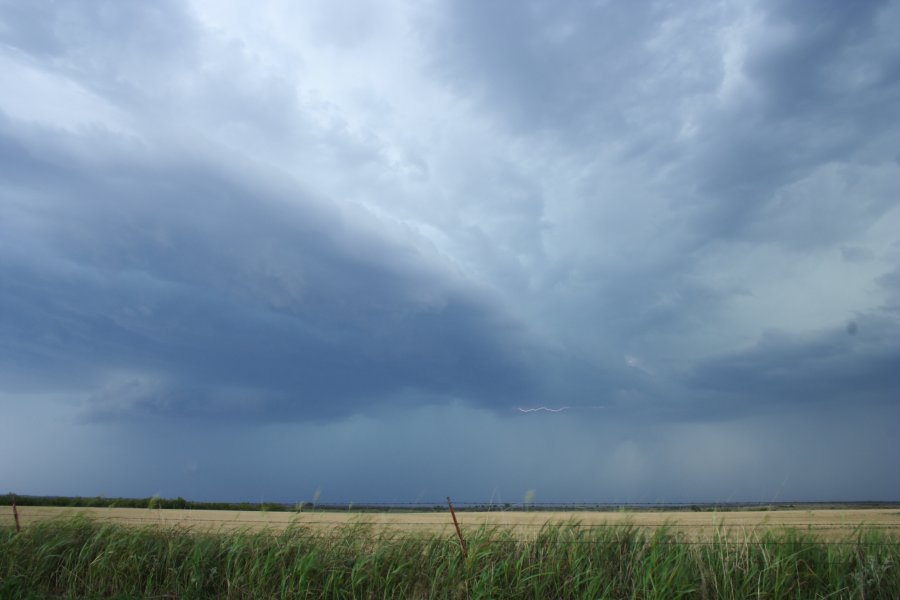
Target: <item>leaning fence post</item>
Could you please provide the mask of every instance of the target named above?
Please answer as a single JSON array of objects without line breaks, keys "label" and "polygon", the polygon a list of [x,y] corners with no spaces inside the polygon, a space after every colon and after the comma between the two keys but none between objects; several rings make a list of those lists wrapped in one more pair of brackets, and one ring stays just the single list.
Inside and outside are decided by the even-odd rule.
[{"label": "leaning fence post", "polygon": [[12,494],[12,509],[17,533],[21,531],[21,528],[16,503],[15,494]]},{"label": "leaning fence post", "polygon": [[464,560],[468,559],[467,558],[467,547],[464,539],[462,535],[452,503],[450,498],[448,495],[447,499],[449,508],[454,525],[460,542],[462,553]]}]

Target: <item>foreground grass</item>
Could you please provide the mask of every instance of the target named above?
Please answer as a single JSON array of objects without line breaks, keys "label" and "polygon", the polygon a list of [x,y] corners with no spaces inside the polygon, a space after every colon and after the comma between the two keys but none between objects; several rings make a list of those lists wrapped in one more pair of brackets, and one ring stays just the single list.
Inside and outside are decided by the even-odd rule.
[{"label": "foreground grass", "polygon": [[530,541],[517,539],[512,531],[493,528],[467,532],[468,557],[464,559],[454,538],[406,533],[385,534],[359,524],[322,534],[322,530],[294,526],[283,532],[248,532],[199,533],[183,529],[139,528],[96,522],[80,517],[32,525],[18,534],[13,529],[0,529],[0,598],[492,598],[641,598],[881,598],[895,600],[900,592],[900,542],[877,532],[859,530],[837,544],[791,530],[743,535],[739,539],[723,534],[700,544],[661,529],[652,534],[630,527],[580,528],[573,524],[546,527]]}]

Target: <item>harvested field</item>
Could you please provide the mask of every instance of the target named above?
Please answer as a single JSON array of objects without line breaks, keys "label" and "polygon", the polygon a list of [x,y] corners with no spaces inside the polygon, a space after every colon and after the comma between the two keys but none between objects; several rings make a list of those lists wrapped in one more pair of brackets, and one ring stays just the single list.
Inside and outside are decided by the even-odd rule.
[{"label": "harvested field", "polygon": [[[863,509],[834,509],[704,512],[676,511],[533,511],[457,512],[463,531],[473,531],[483,527],[496,527],[511,531],[519,538],[533,537],[544,525],[564,523],[583,528],[600,528],[618,525],[631,525],[646,531],[664,527],[692,539],[711,539],[717,532],[743,536],[752,533],[789,528],[832,540],[851,536],[861,527],[870,530],[880,530],[891,536],[900,536],[900,508],[867,508]],[[453,528],[449,512],[427,512],[275,512],[116,508],[68,508],[27,506],[18,508],[20,521],[24,527],[54,518],[83,514],[93,519],[129,525],[154,525],[188,528],[201,531],[248,529],[252,530],[269,529],[280,531],[292,524],[334,530],[358,523],[370,524],[375,530],[402,533],[453,534]],[[12,507],[1,507],[0,525],[12,525]]]}]

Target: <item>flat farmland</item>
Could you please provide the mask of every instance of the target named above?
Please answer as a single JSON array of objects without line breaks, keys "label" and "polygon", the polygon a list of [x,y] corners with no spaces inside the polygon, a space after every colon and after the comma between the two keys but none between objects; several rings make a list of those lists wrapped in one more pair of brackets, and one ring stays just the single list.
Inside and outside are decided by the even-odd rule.
[{"label": "flat farmland", "polygon": [[68,597],[265,598],[579,598],[798,598],[897,598],[900,591],[900,507],[705,511],[528,511],[458,512],[466,544],[458,542],[449,512],[372,512],[328,511],[278,512],[117,508],[20,507],[21,533],[14,532],[11,506],[0,507],[0,598]]},{"label": "flat farmland", "polygon": [[[869,530],[877,529],[892,537],[900,537],[900,508],[831,508],[827,509],[804,509],[704,511],[526,511],[456,512],[463,532],[495,527],[511,532],[518,538],[528,538],[538,533],[544,525],[566,523],[585,528],[600,528],[629,525],[642,530],[652,530],[663,527],[692,539],[711,539],[717,532],[743,536],[789,528],[831,539],[851,537],[860,527]],[[373,531],[408,534],[418,533],[448,535],[455,533],[449,512],[348,512],[326,511],[278,512],[118,508],[69,508],[24,506],[17,509],[22,526],[67,516],[83,515],[95,520],[113,522],[126,525],[188,528],[199,531],[269,530],[280,531],[292,525],[323,529],[323,534],[357,524],[367,524]],[[9,506],[0,508],[0,526],[13,526],[12,510]]]}]

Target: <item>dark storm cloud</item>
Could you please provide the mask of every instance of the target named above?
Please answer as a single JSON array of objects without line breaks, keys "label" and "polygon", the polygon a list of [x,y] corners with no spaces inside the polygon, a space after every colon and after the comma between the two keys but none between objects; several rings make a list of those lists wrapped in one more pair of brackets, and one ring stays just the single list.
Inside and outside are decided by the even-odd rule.
[{"label": "dark storm cloud", "polygon": [[[639,134],[649,132],[670,106],[654,104],[659,94],[681,97],[709,91],[717,84],[720,67],[705,29],[714,23],[710,16],[695,6],[640,3],[534,3],[465,1],[444,3],[440,18],[426,21],[424,27],[433,36],[432,63],[457,89],[482,101],[488,110],[524,133],[560,133],[592,146],[613,141],[624,133],[637,133],[639,138],[626,145],[634,150],[655,141]],[[654,39],[676,46],[678,51],[653,45]]]},{"label": "dark storm cloud", "polygon": [[[722,238],[773,239],[792,247],[824,246],[864,229],[896,203],[895,194],[864,194],[847,208],[854,216],[828,219],[830,231],[805,228],[802,221],[815,217],[815,198],[785,198],[782,188],[816,174],[816,170],[833,163],[872,165],[867,149],[900,132],[900,49],[893,39],[900,16],[892,2],[873,1],[850,5],[839,2],[779,2],[748,5],[760,25],[742,30],[740,10],[686,3],[599,3],[589,7],[572,3],[541,4],[450,2],[434,24],[433,64],[462,95],[477,96],[516,135],[552,134],[565,140],[564,151],[580,161],[594,161],[597,148],[612,147],[621,163],[640,161],[665,175],[668,195],[698,241]],[[851,167],[831,174],[834,183],[852,185],[858,174]],[[742,48],[743,56],[730,65],[722,49],[730,43]]]},{"label": "dark storm cloud", "polygon": [[808,335],[794,335],[776,332],[766,333],[753,348],[698,363],[688,381],[693,390],[710,390],[718,393],[704,409],[711,413],[735,411],[735,407],[727,405],[734,401],[738,406],[751,402],[754,410],[782,410],[794,405],[815,409],[835,403],[849,405],[864,410],[874,405],[896,402],[896,394],[900,386],[900,328],[895,320],[875,315],[860,318],[843,327],[835,327],[830,331]]},{"label": "dark storm cloud", "polygon": [[[857,122],[873,124],[884,118],[880,111],[871,113],[859,110],[861,101],[871,108],[882,109],[891,108],[884,93],[895,81],[898,57],[880,52],[881,36],[887,32],[878,28],[890,26],[891,21],[881,21],[880,17],[893,5],[889,0],[868,0],[852,4],[831,0],[820,2],[803,0],[790,2],[767,2],[763,4],[764,15],[762,41],[767,41],[751,51],[746,61],[745,73],[754,83],[755,91],[762,95],[761,110],[769,117],[803,116],[809,118],[821,113],[824,106],[829,112],[838,111]],[[858,96],[861,91],[868,92],[864,100]]]},{"label": "dark storm cloud", "polygon": [[[802,256],[857,239],[898,205],[895,156],[884,152],[900,134],[900,75],[894,34],[900,18],[894,2],[868,2],[852,7],[842,3],[778,2],[711,8],[695,4],[608,3],[592,5],[451,2],[433,22],[432,64],[461,97],[475,98],[510,135],[539,141],[548,135],[560,145],[552,147],[574,165],[596,165],[598,151],[611,158],[610,169],[578,168],[577,193],[583,196],[573,245],[580,261],[570,260],[551,284],[558,304],[582,320],[561,319],[560,330],[588,323],[595,335],[579,343],[612,350],[602,358],[607,364],[628,351],[645,357],[648,363],[678,363],[679,348],[700,333],[715,338],[715,325],[739,302],[756,297],[757,283],[726,275],[710,283],[706,265],[721,255],[759,250],[771,241],[790,254]],[[854,384],[878,390],[882,399],[897,383],[888,375],[897,339],[870,348],[862,326],[856,348],[813,360],[821,348],[805,334],[764,339],[753,351],[706,362],[695,367],[682,363],[693,375],[686,379],[674,368],[665,386],[652,391],[662,407],[664,398],[692,399],[694,384],[724,392],[730,379],[748,390],[741,403],[718,402],[717,411],[744,410],[752,403],[787,402],[807,384],[818,393],[834,383],[833,396],[852,397]],[[764,357],[769,353],[799,363],[781,380]],[[609,248],[622,259],[612,267],[589,252]],[[859,260],[864,254],[847,243],[846,260]],[[818,368],[838,379],[817,379]]]},{"label": "dark storm cloud", "polygon": [[[735,298],[753,296],[750,283],[710,284],[698,266],[729,240],[775,239],[795,248],[832,245],[864,230],[896,204],[891,177],[866,172],[857,157],[867,134],[877,138],[896,113],[893,58],[880,49],[895,17],[883,3],[868,3],[847,15],[841,5],[753,5],[760,26],[740,28],[741,12],[686,5],[449,3],[416,23],[428,41],[425,65],[502,125],[501,133],[530,140],[549,134],[563,163],[590,165],[597,150],[611,155],[610,169],[583,168],[573,192],[585,197],[569,223],[551,223],[556,192],[509,157],[472,161],[452,187],[458,198],[434,213],[458,213],[459,224],[443,222],[468,262],[486,270],[493,285],[539,307],[526,315],[551,318],[551,342],[528,338],[497,300],[459,281],[426,242],[322,201],[291,202],[291,184],[269,186],[253,164],[199,143],[163,161],[159,148],[181,143],[176,136],[141,142],[103,130],[63,134],[10,121],[2,141],[8,198],[22,197],[10,214],[5,299],[20,374],[51,363],[65,382],[89,380],[91,403],[115,413],[117,393],[128,410],[213,413],[217,397],[246,398],[247,411],[299,414],[328,395],[315,414],[344,414],[364,401],[410,392],[465,397],[488,406],[532,399],[641,398],[648,402],[680,387],[679,365],[658,370],[678,343],[727,313]],[[383,162],[381,142],[337,128],[317,129],[292,83],[223,35],[205,29],[180,4],[143,7],[94,1],[79,7],[15,9],[5,15],[4,39],[34,65],[76,80],[116,109],[147,117],[164,128],[238,132],[224,139],[263,148],[262,161],[278,148],[314,146],[344,171]],[[737,62],[722,55],[730,35],[743,36],[744,54]],[[576,253],[553,256],[553,236],[569,236]],[[723,93],[728,78],[741,80],[737,92]]]},{"label": "dark storm cloud", "polygon": [[[377,239],[339,210],[304,200],[300,191],[274,190],[261,181],[240,180],[217,166],[185,160],[138,163],[121,147],[102,148],[102,140],[83,140],[93,155],[89,160],[69,153],[26,128],[5,124],[4,146],[18,150],[17,182],[2,187],[7,213],[3,225],[2,296],[3,358],[19,377],[56,390],[88,379],[96,388],[89,401],[102,411],[225,414],[232,411],[271,418],[340,415],[399,394],[462,395],[488,403],[529,393],[531,382],[525,358],[516,349],[517,327],[465,287],[427,271],[425,259],[403,244]],[[217,396],[246,396],[234,405]],[[33,140],[22,145],[17,134]]]},{"label": "dark storm cloud", "polygon": [[[844,197],[838,202],[853,215],[827,219],[829,230],[804,228],[804,221],[815,223],[827,220],[815,217],[822,208],[817,201],[824,189],[802,190],[793,196],[785,188],[836,164],[872,167],[870,148],[897,134],[900,117],[900,65],[897,52],[885,52],[885,47],[897,47],[893,34],[900,19],[894,3],[875,1],[849,5],[839,2],[774,2],[759,6],[763,18],[758,30],[748,37],[746,55],[735,76],[742,81],[732,100],[713,108],[690,150],[694,155],[689,172],[707,198],[699,203],[700,226],[711,235],[777,241],[800,249],[831,244],[870,225],[896,203],[895,194],[864,194],[850,205]],[[830,188],[851,185],[858,177],[852,167],[823,172],[831,177]]]},{"label": "dark storm cloud", "polygon": [[[329,500],[412,500],[462,494],[485,500],[497,491],[516,502],[531,488],[545,500],[771,500],[774,493],[811,499],[895,497],[900,351],[900,146],[900,5],[896,2],[429,2],[388,1],[346,12],[326,0],[305,2],[0,2],[0,404],[0,452],[30,456],[27,463],[0,466],[0,479],[44,493],[168,494],[211,498],[304,500],[319,486]],[[559,413],[517,411],[540,405],[569,408]],[[61,443],[73,451],[61,460],[51,450]]]}]

